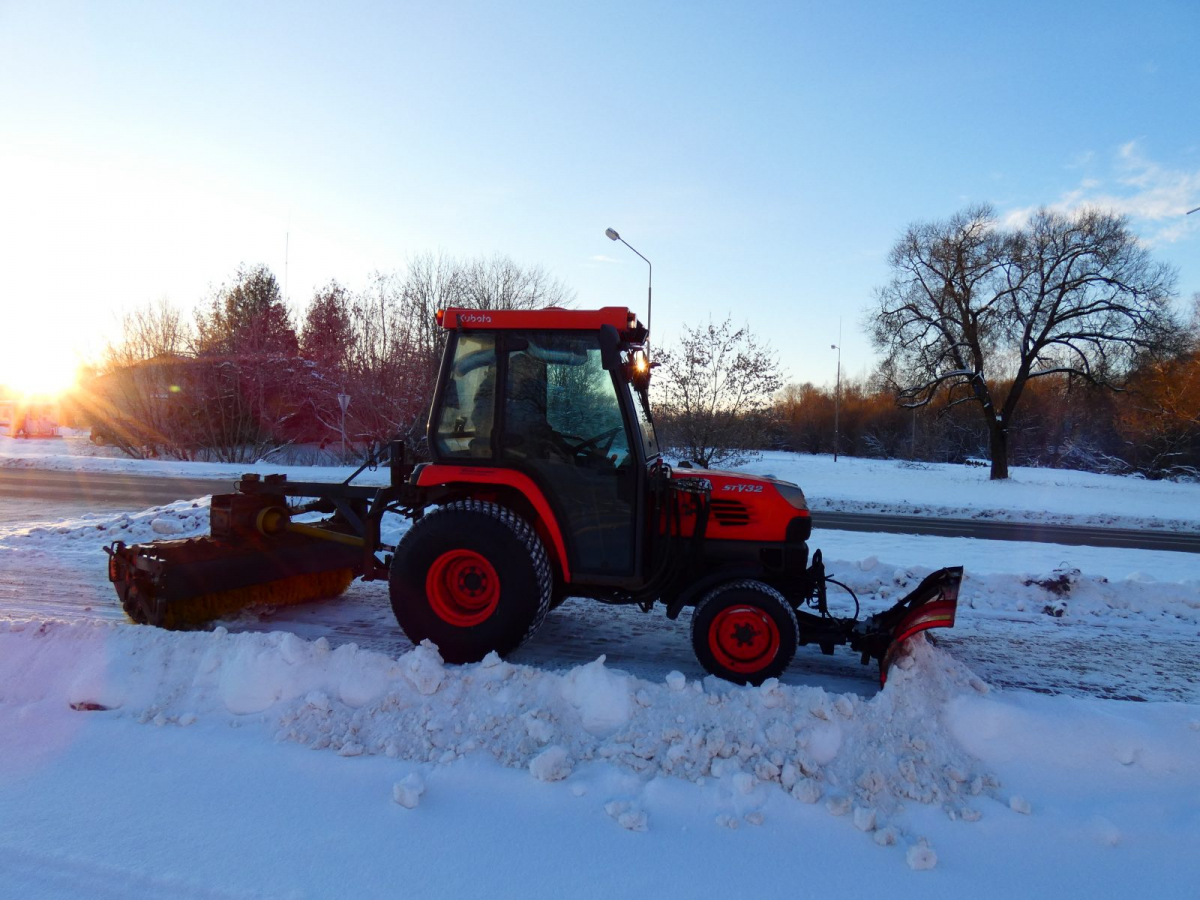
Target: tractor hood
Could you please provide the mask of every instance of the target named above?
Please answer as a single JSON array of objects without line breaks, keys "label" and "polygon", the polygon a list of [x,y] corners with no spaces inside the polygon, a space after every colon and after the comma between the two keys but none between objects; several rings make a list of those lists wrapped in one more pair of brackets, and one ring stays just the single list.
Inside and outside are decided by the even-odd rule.
[{"label": "tractor hood", "polygon": [[768,497],[780,497],[796,510],[808,511],[808,506],[802,490],[797,484],[773,477],[699,468],[672,468],[672,479],[699,478],[707,479],[712,484],[712,499],[717,500],[739,500],[750,502]]}]

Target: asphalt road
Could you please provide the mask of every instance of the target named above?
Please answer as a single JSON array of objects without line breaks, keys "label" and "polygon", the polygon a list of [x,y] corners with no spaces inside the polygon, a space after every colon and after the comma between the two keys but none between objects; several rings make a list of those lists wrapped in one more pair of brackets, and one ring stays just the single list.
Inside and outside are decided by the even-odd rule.
[{"label": "asphalt road", "polygon": [[89,505],[99,509],[136,509],[232,491],[234,480],[149,477],[116,473],[77,472],[15,468],[0,468],[0,501],[7,506],[25,501],[33,502],[46,501],[66,502],[73,506]]},{"label": "asphalt road", "polygon": [[[11,519],[25,508],[34,514],[38,507],[64,503],[73,509],[133,509],[231,491],[235,480],[153,477],[115,473],[79,472],[10,468],[0,470],[0,504],[8,513],[0,518]],[[1051,525],[1047,524],[915,516],[817,512],[813,513],[814,529],[966,537],[990,540],[1038,542],[1080,546],[1118,547],[1200,553],[1200,534],[1164,531]]]},{"label": "asphalt road", "polygon": [[1177,532],[1146,529],[1129,529],[1050,525],[1032,522],[986,521],[925,516],[881,515],[832,512],[813,512],[814,530],[820,529],[961,537],[1006,541],[1023,541],[1069,545],[1178,551],[1200,553],[1200,533]]}]

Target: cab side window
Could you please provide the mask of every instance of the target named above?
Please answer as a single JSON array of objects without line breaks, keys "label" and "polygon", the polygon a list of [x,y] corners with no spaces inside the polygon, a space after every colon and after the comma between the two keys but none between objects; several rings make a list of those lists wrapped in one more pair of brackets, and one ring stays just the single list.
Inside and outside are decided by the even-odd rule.
[{"label": "cab side window", "polygon": [[474,335],[461,332],[458,336],[441,412],[435,431],[435,445],[441,457],[492,459],[492,432],[495,415],[496,367],[495,338],[491,335]]},{"label": "cab side window", "polygon": [[554,461],[578,465],[620,465],[630,454],[622,413],[609,371],[604,370],[598,341],[595,337],[528,332],[510,337],[503,446],[508,457]]}]

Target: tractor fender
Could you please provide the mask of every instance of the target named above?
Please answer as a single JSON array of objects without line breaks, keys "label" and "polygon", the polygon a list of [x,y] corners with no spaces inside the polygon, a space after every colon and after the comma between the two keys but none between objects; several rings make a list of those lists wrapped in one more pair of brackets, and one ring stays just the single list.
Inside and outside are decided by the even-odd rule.
[{"label": "tractor fender", "polygon": [[724,568],[687,585],[677,596],[668,603],[666,614],[669,619],[675,620],[683,609],[697,603],[711,588],[728,581],[745,579],[762,580],[763,574],[761,568],[750,566],[737,566]]},{"label": "tractor fender", "polygon": [[515,494],[525,501],[535,517],[530,523],[543,539],[554,563],[562,574],[564,582],[570,583],[571,577],[564,538],[556,517],[544,494],[532,479],[522,473],[508,469],[483,466],[462,466],[434,463],[422,467],[417,478],[417,485],[424,489],[448,489],[467,497],[476,497],[490,490],[502,494]]}]

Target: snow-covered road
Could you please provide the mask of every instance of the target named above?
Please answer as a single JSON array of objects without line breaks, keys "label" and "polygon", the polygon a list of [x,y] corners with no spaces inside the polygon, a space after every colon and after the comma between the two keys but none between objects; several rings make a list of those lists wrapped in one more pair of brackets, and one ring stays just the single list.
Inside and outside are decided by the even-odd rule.
[{"label": "snow-covered road", "polygon": [[[1160,583],[1135,570],[1185,564],[1188,555],[1151,551],[1104,551],[1107,576],[1068,572],[1065,594],[1048,587],[1062,570],[1048,560],[1089,554],[1076,548],[888,535],[891,561],[868,555],[847,562],[830,556],[830,569],[854,588],[869,612],[891,604],[929,570],[944,563],[966,565],[957,627],[934,638],[992,684],[1049,693],[1140,700],[1200,700],[1200,674],[1193,660],[1200,659],[1200,583]],[[0,570],[0,607],[10,616],[83,622],[124,620],[107,576],[102,546],[116,538],[131,542],[206,532],[208,510],[200,499],[134,513],[98,513],[38,526],[0,526],[0,548],[11,562]],[[693,678],[703,674],[689,647],[689,613],[672,622],[658,608],[650,613],[573,598],[550,616],[540,632],[514,656],[514,661],[554,671],[589,662],[603,653],[612,665],[638,677],[660,680],[674,668]],[[223,625],[233,631],[288,631],[311,641],[323,637],[336,646],[349,643],[396,657],[412,648],[395,623],[384,583],[357,583],[336,601],[251,611]],[[828,658],[810,646],[800,650],[784,681],[870,695],[877,689],[874,672],[845,649]],[[875,542],[877,536],[825,531],[820,537],[826,548],[858,550]],[[1032,564],[1021,574],[1004,573],[1002,561]],[[404,524],[392,522],[392,540]],[[925,565],[898,565],[920,559]]]}]

